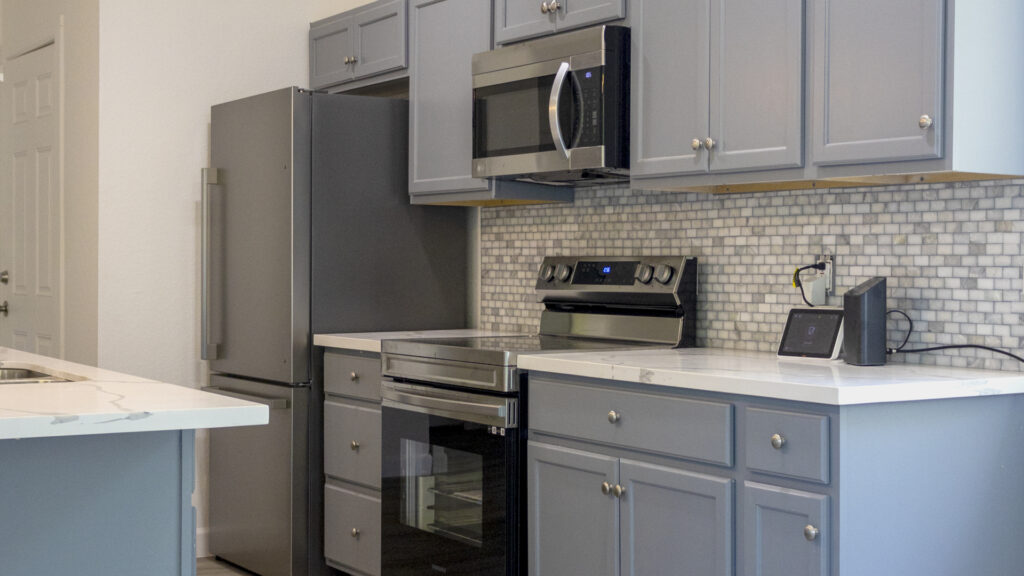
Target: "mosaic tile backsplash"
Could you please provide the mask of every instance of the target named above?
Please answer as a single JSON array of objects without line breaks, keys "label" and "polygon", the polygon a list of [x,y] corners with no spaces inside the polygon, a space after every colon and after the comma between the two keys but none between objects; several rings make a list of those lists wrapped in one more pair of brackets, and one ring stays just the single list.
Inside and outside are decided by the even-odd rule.
[{"label": "mosaic tile backsplash", "polygon": [[[813,263],[816,255],[828,251],[835,255],[836,295],[829,297],[828,305],[842,305],[842,293],[872,276],[887,276],[889,308],[905,310],[915,322],[907,348],[949,344],[981,344],[1022,354],[1024,304],[1021,243],[1024,226],[1024,180],[719,195],[634,190],[608,187],[577,190],[574,204],[481,208],[481,329],[537,331],[541,309],[533,289],[537,270],[544,255],[592,255],[675,254],[699,257],[699,346],[775,352],[790,307],[803,304],[799,292],[790,282],[795,267]],[[893,361],[1024,371],[1024,364],[988,351],[966,349],[892,356]],[[889,346],[899,345],[909,324],[894,314],[888,321]]]}]

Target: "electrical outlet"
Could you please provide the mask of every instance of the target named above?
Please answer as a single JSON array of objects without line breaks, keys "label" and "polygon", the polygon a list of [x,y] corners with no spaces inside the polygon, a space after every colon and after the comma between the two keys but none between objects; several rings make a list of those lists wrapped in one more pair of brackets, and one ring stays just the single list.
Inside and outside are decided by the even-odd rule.
[{"label": "electrical outlet", "polygon": [[819,256],[817,262],[826,264],[825,270],[821,270],[817,271],[817,278],[824,280],[825,295],[833,295],[835,291],[834,276],[834,257],[827,249],[823,254]]},{"label": "electrical outlet", "polygon": [[809,293],[808,300],[813,306],[823,306],[827,304],[827,296],[834,294],[834,280],[833,275],[834,259],[830,252],[826,251],[825,253],[817,256],[816,263],[820,264],[825,263],[825,270],[816,270],[813,279],[805,283]]}]

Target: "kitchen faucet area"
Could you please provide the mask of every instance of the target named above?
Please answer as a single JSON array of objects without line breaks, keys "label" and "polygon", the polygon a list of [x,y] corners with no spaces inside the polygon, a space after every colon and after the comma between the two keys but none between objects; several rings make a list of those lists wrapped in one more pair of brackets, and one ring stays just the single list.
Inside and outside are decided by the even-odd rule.
[{"label": "kitchen faucet area", "polygon": [[984,0],[243,0],[164,2],[121,0],[0,0],[0,576],[869,576],[1024,576],[1024,106],[1024,3]]}]

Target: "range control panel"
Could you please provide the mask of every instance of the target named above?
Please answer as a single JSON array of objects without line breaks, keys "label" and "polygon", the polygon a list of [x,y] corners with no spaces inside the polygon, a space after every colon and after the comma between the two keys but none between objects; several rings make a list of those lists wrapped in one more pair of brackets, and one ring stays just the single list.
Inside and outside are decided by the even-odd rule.
[{"label": "range control panel", "polygon": [[617,294],[616,301],[625,302],[633,298],[640,300],[637,304],[642,305],[643,295],[671,295],[689,293],[696,296],[697,270],[697,258],[682,256],[646,256],[642,257],[546,257],[541,263],[535,288],[544,301],[569,300],[580,302],[606,302],[611,294]]}]

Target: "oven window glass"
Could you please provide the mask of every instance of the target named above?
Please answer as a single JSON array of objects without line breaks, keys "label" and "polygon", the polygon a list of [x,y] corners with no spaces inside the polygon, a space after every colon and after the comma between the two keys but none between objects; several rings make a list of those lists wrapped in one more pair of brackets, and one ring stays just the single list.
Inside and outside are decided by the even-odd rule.
[{"label": "oven window glass", "polygon": [[444,447],[431,445],[411,439],[403,439],[401,446],[402,485],[400,511],[401,524],[478,548],[482,546],[483,516],[483,459],[481,455]]},{"label": "oven window glass", "polygon": [[[474,89],[474,158],[481,158],[535,153],[555,150],[549,119],[549,100],[555,76],[549,75]],[[559,108],[559,120],[567,146],[571,146],[576,132],[575,112],[580,96],[577,84],[570,75],[560,95]]]}]

